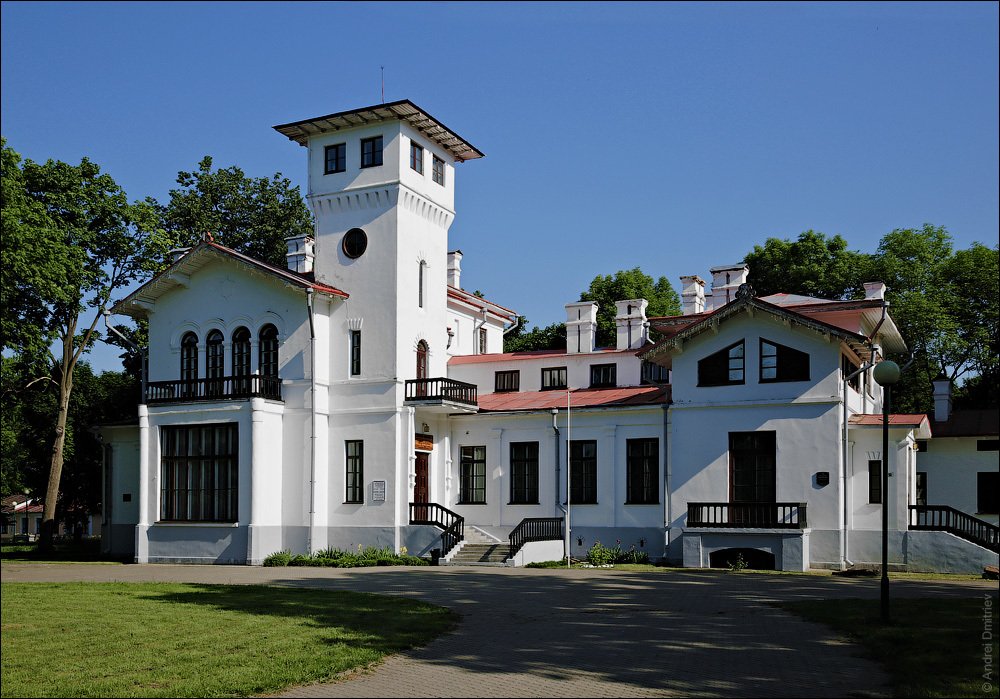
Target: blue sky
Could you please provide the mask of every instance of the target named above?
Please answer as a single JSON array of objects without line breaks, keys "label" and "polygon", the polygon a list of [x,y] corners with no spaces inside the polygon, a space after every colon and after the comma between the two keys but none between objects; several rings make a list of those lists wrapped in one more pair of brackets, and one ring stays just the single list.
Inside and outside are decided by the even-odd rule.
[{"label": "blue sky", "polygon": [[[179,170],[191,170],[208,154],[217,167],[239,166],[250,176],[284,175],[304,186],[306,151],[271,129],[273,125],[382,102],[379,66],[385,66],[385,100],[411,99],[487,155],[456,167],[456,217],[449,244],[464,251],[462,285],[527,316],[532,326],[564,320],[563,304],[576,300],[594,276],[639,266],[652,277],[666,276],[678,290],[678,277],[735,262],[768,237],[793,238],[807,228],[846,238],[852,248],[868,252],[893,228],[944,225],[962,249],[977,240],[995,246],[998,236],[998,3],[390,3],[2,3],[2,132],[11,147],[33,161],[91,159],[112,175],[133,200],[151,196],[165,202]],[[94,368],[120,368],[115,351],[95,350]]]}]

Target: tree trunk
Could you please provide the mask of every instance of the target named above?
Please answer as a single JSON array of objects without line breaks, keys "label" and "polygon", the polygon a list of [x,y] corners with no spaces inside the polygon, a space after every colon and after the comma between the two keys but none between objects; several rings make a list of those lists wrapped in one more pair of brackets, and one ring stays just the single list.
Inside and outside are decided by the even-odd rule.
[{"label": "tree trunk", "polygon": [[63,359],[59,387],[59,400],[54,442],[52,452],[49,477],[44,500],[41,538],[39,547],[42,552],[51,552],[53,548],[53,540],[57,530],[56,510],[64,458],[64,449],[70,397],[72,389],[72,378],[75,361],[73,342],[73,332],[69,331],[63,339]]}]

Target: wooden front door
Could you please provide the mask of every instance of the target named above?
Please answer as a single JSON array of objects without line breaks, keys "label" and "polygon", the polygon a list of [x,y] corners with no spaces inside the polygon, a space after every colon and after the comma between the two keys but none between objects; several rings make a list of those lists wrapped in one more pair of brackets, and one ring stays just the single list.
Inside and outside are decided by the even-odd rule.
[{"label": "wooden front door", "polygon": [[421,452],[416,452],[415,471],[414,502],[421,503],[425,503],[429,502],[428,467],[429,461],[427,453]]}]

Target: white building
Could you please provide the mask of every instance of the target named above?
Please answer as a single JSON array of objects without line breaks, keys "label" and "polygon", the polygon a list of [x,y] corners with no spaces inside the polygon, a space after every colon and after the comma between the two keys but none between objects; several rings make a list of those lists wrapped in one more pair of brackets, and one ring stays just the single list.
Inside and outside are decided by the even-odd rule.
[{"label": "white building", "polygon": [[[449,251],[447,233],[454,216],[454,164],[483,157],[474,147],[411,102],[401,101],[274,127],[308,150],[308,202],[316,217],[315,238],[289,238],[288,269],[277,269],[208,241],[178,254],[175,264],[115,306],[114,312],[149,319],[150,385],[137,425],[108,427],[101,434],[111,444],[104,533],[110,549],[146,561],[260,563],[269,553],[376,545],[425,555],[439,548],[449,560],[474,538],[496,542],[506,556],[509,536],[518,561],[583,554],[597,541],[634,545],[656,558],[696,566],[718,564],[737,549],[784,570],[878,562],[881,507],[869,476],[881,466],[881,389],[871,381],[871,365],[883,352],[906,349],[875,283],[864,301],[834,302],[784,296],[754,299],[744,265],[716,268],[709,296],[698,277],[683,277],[684,316],[647,320],[642,298],[617,301],[617,347],[595,348],[596,305],[585,302],[566,303],[568,350],[503,354],[503,335],[516,313],[461,289],[461,251]],[[997,560],[995,527],[979,545],[950,532],[910,530],[916,516],[915,444],[932,436],[926,416],[892,417],[889,502],[893,561],[911,567],[912,541],[947,539],[948,561],[922,555],[918,567],[974,568]],[[649,326],[664,334],[656,345],[647,340]]]}]

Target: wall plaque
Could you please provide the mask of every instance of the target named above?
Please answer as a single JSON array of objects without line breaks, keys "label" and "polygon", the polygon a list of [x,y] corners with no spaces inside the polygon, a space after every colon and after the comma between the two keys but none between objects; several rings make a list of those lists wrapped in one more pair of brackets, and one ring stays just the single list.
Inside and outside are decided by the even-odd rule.
[{"label": "wall plaque", "polygon": [[386,498],[386,481],[372,481],[372,501],[379,502],[384,502]]}]

